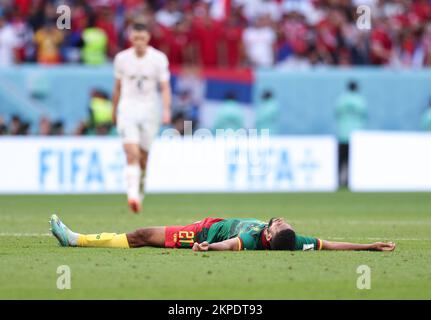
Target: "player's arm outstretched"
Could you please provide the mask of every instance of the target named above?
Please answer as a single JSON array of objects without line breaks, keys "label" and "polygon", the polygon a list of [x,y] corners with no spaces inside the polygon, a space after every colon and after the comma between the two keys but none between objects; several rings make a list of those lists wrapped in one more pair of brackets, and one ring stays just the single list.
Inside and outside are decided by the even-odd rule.
[{"label": "player's arm outstretched", "polygon": [[343,242],[337,242],[322,240],[322,250],[346,250],[379,251],[393,251],[396,247],[395,243],[391,242],[387,243],[382,242],[378,242],[370,244],[362,244]]},{"label": "player's arm outstretched", "polygon": [[207,241],[200,243],[195,242],[193,246],[193,251],[211,251],[209,250],[218,251],[237,251],[241,250],[241,240],[238,237],[230,239],[220,242],[208,244],[210,243],[206,242]]},{"label": "player's arm outstretched", "polygon": [[[378,242],[370,244],[362,244],[343,242],[338,242],[322,240],[322,244],[320,250],[336,250],[351,251],[355,250],[362,251],[393,251],[396,247],[395,243],[391,242],[387,243],[382,242]],[[208,242],[194,243],[193,248],[194,251],[240,251],[242,247],[240,239],[238,237],[216,243],[209,244]]]}]

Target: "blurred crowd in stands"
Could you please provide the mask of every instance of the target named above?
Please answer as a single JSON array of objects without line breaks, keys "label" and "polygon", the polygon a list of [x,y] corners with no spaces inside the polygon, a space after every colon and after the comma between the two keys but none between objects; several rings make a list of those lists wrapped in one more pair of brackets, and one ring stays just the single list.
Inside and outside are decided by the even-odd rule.
[{"label": "blurred crowd in stands", "polygon": [[[145,16],[153,35],[151,44],[167,53],[172,65],[195,64],[206,67],[266,67],[275,65],[281,68],[300,68],[324,65],[387,65],[401,67],[422,67],[431,65],[431,0],[425,0],[187,0],[0,0],[0,65],[28,62],[36,62],[46,64],[69,63],[81,63],[97,65],[110,61],[117,52],[129,45],[127,35],[130,23],[136,15]],[[60,30],[56,27],[60,14],[56,10],[62,3],[71,7],[71,30]],[[361,5],[367,5],[371,10],[371,30],[364,30],[357,27],[357,8]]]},{"label": "blurred crowd in stands", "polygon": [[[12,115],[8,123],[0,113],[0,135],[10,135],[15,136],[30,135],[30,124],[22,119],[19,115]],[[55,136],[64,135],[64,125],[62,121],[52,121],[46,117],[41,117],[37,134],[43,136],[48,136],[50,135]]]},{"label": "blurred crowd in stands", "polygon": [[[431,0],[174,0],[0,0],[0,67],[30,62],[42,64],[78,63],[89,65],[102,65],[111,61],[117,52],[129,46],[128,35],[130,24],[136,16],[145,17],[152,34],[151,45],[165,52],[172,67],[185,66],[174,88],[173,124],[180,132],[184,132],[184,120],[192,120],[194,128],[198,127],[199,109],[204,100],[205,86],[198,75],[200,68],[227,68],[272,67],[283,69],[293,68],[297,69],[324,66],[344,66],[373,65],[394,67],[421,68],[431,66]],[[74,133],[78,135],[100,135],[115,134],[115,127],[112,123],[112,104],[108,93],[95,88],[89,97],[88,120],[79,124]],[[239,112],[234,93],[226,93],[226,98],[214,120],[214,128],[229,127],[237,128],[244,125],[244,115]],[[266,128],[272,124],[272,133],[278,133],[280,125],[277,121],[279,109],[276,98],[269,91],[262,95],[262,105],[255,108],[258,128]],[[25,135],[30,133],[30,125],[17,115],[6,118],[0,114],[0,134]],[[64,122],[41,117],[36,132],[41,135],[64,135]],[[371,29],[360,29],[357,24],[359,16],[357,8],[362,5],[369,6],[371,15]],[[71,29],[62,29],[67,23],[64,10],[58,10],[64,4],[71,9]],[[424,127],[431,131],[431,106],[424,116]]]}]

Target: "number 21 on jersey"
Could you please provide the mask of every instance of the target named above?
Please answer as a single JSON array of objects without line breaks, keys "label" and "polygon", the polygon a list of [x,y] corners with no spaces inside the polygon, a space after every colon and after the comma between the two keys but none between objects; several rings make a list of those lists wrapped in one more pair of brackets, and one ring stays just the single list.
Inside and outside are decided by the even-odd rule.
[{"label": "number 21 on jersey", "polygon": [[179,237],[179,243],[182,244],[192,244],[194,243],[194,239],[195,233],[192,231],[180,231],[178,235]]}]

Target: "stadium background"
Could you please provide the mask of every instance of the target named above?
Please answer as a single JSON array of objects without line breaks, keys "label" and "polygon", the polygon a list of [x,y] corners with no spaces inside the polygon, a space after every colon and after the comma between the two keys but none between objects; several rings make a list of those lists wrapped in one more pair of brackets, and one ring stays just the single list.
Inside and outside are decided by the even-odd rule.
[{"label": "stadium background", "polygon": [[[216,299],[357,298],[430,298],[430,273],[422,267],[431,263],[429,230],[431,178],[431,91],[431,1],[265,0],[162,1],[127,0],[85,1],[0,0],[0,194],[0,284],[0,298],[148,298]],[[113,84],[112,57],[126,46],[129,25],[135,15],[145,15],[153,34],[152,45],[166,52],[170,58],[174,99],[173,127],[183,132],[183,120],[193,120],[193,130],[223,128],[270,129],[270,140],[255,145],[246,139],[219,147],[213,140],[197,141],[192,136],[154,143],[148,175],[148,192],[181,194],[151,194],[146,198],[143,214],[133,217],[126,209],[122,171],[124,160],[119,139],[109,117],[111,91]],[[334,240],[362,242],[394,240],[399,245],[395,254],[381,256],[366,252],[337,255],[327,251],[306,256],[299,253],[251,253],[235,256],[228,254],[196,256],[192,252],[143,249],[133,252],[106,250],[65,251],[55,246],[55,240],[47,234],[46,220],[54,211],[80,232],[132,230],[140,226],[189,223],[208,215],[268,219],[281,214],[303,233]],[[70,265],[74,275],[71,291],[57,291],[55,270],[60,263]],[[373,290],[356,290],[356,267],[365,263],[373,269]],[[58,6],[66,3],[71,9],[71,30],[57,30]],[[356,8],[362,4],[371,7],[371,29],[358,29]],[[348,109],[352,82],[358,89],[353,98],[365,101],[365,112]],[[350,163],[339,169],[339,144],[350,146]],[[340,105],[357,130],[344,132],[337,109]],[[237,159],[243,150],[247,156],[244,163]],[[408,193],[388,193],[384,191],[412,191]],[[257,164],[249,159],[261,155]],[[375,193],[350,191],[380,191]]]},{"label": "stadium background", "polygon": [[[347,144],[346,131],[357,129],[383,132],[430,131],[430,97],[431,31],[430,26],[431,8],[428,1],[370,1],[366,3],[351,1],[239,1],[232,0],[192,1],[3,1],[0,14],[2,42],[0,61],[0,107],[0,133],[4,135],[69,136],[116,136],[110,113],[110,96],[113,85],[112,60],[116,53],[129,45],[127,35],[131,20],[138,15],[145,17],[153,36],[150,44],[167,53],[171,63],[174,98],[172,126],[184,135],[184,120],[193,120],[193,132],[206,127],[214,133],[216,128],[269,129],[272,136],[333,137],[333,144]],[[336,147],[327,147],[325,157],[305,145],[292,153],[307,153],[296,167],[321,168],[313,171],[327,171],[322,177],[309,177],[310,173],[304,173],[302,187],[289,187],[294,181],[283,183],[280,179],[253,189],[258,191],[321,190],[336,190],[337,184],[346,185],[346,168],[340,168],[340,180],[335,177],[334,169],[337,165]],[[219,172],[227,176],[223,187],[194,186],[154,187],[153,180],[161,180],[159,176],[149,181],[149,190],[189,191],[204,190],[212,191],[229,190],[229,174],[233,169],[227,166]],[[356,95],[366,103],[362,115],[351,110],[337,111],[340,100],[348,94],[348,85],[353,82],[358,88]],[[357,6],[366,4],[371,10],[371,29],[361,29],[357,24]],[[63,11],[56,11],[61,4],[70,7],[70,29],[60,29],[57,25]],[[420,182],[411,185],[402,178],[394,189],[429,189],[429,184]],[[251,191],[248,187],[240,186],[251,182],[244,173],[234,190]],[[332,176],[324,188],[305,182]],[[288,147],[279,151],[281,162],[287,163],[291,154]],[[27,174],[43,181],[43,162],[38,169]],[[417,168],[408,174],[415,175],[426,169],[414,162],[408,168]],[[53,186],[47,191],[70,192],[72,188]],[[119,191],[123,187],[107,188],[99,181],[99,191]],[[20,191],[13,187],[3,183],[2,192]],[[75,192],[98,189],[89,186],[74,188]],[[39,188],[22,186],[21,191],[36,192]],[[275,172],[276,176],[302,175],[286,172]],[[322,165],[311,159],[317,157],[330,164]],[[381,169],[376,167],[369,170],[371,177]],[[367,182],[368,190],[375,187],[372,182]],[[383,176],[390,176],[392,172],[388,170]],[[402,165],[408,161],[399,158]],[[429,155],[416,156],[428,159]],[[164,175],[162,166],[158,173]],[[273,162],[270,167],[277,171]]]}]

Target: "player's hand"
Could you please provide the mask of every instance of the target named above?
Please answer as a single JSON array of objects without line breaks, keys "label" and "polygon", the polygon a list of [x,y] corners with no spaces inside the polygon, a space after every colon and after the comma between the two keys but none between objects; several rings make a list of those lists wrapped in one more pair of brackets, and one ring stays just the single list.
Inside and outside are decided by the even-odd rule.
[{"label": "player's hand", "polygon": [[391,242],[387,243],[381,242],[377,242],[372,244],[371,249],[377,251],[392,251],[394,250],[396,246],[395,243]]},{"label": "player's hand", "polygon": [[163,125],[167,125],[171,124],[171,111],[169,110],[164,110],[163,112],[162,119],[162,123]]},{"label": "player's hand", "polygon": [[205,242],[200,243],[200,244],[196,242],[194,243],[193,247],[193,251],[208,251],[209,249],[209,243],[205,241]]}]

